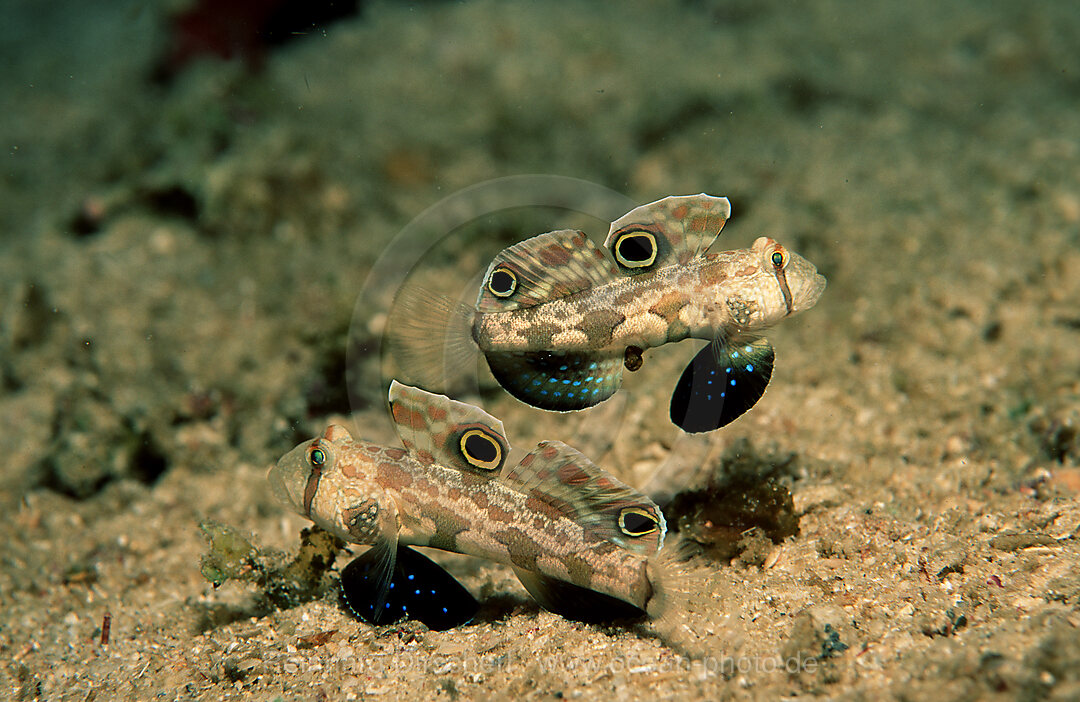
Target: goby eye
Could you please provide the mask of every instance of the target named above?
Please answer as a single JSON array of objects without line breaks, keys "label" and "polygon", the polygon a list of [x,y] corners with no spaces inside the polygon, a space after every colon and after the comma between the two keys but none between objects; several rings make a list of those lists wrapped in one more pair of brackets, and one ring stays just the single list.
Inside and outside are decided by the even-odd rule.
[{"label": "goby eye", "polygon": [[770,257],[771,262],[774,267],[779,270],[785,267],[788,260],[788,253],[781,247],[779,247],[775,250],[774,250]]},{"label": "goby eye", "polygon": [[312,505],[317,492],[324,466],[327,460],[327,453],[316,444],[314,444],[308,449],[307,458],[311,469],[308,474],[303,496],[303,500],[304,514],[311,517]]}]

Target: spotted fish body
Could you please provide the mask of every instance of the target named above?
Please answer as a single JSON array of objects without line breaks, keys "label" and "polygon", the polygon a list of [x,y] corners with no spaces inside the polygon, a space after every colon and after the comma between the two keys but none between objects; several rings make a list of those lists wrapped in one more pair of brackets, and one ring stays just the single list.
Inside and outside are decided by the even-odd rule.
[{"label": "spotted fish body", "polygon": [[489,266],[472,315],[471,334],[498,382],[516,398],[543,409],[566,411],[590,407],[612,396],[621,385],[623,369],[637,370],[644,350],[691,337],[712,342],[685,370],[672,397],[671,419],[687,431],[707,431],[726,424],[751,407],[763,393],[771,375],[773,351],[760,332],[784,318],[815,305],[826,284],[813,265],[769,237],[761,237],[748,249],[705,253],[731,214],[728,199],[702,195],[666,198],[635,209],[612,224],[603,252],[579,231],[563,230],[540,235],[503,250]]},{"label": "spotted fish body", "polygon": [[[330,426],[322,437],[303,443],[284,456],[268,475],[276,496],[295,510],[346,541],[371,547],[361,564],[342,573],[347,598],[352,591],[373,611],[399,607],[408,613],[408,603],[398,597],[399,588],[407,588],[418,597],[427,592],[408,576],[419,568],[428,569],[407,546],[428,546],[512,565],[526,587],[542,605],[572,618],[589,620],[646,613],[655,594],[656,568],[650,564],[662,546],[666,528],[662,513],[652,501],[608,475],[575,450],[558,442],[543,442],[514,466],[506,464],[510,448],[500,422],[478,408],[393,382],[390,391],[391,412],[404,447],[385,447],[353,439],[342,426]],[[439,598],[447,584],[440,582],[430,592]],[[356,573],[366,583],[347,582],[349,573]],[[434,577],[426,569],[423,581],[429,585]]]}]

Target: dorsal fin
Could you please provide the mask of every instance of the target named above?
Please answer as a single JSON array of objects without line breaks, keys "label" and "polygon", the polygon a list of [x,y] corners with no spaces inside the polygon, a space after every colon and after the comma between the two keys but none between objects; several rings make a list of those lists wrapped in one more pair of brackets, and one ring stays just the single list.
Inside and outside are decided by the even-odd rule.
[{"label": "dorsal fin", "polygon": [[502,422],[476,407],[400,383],[395,380],[391,384],[389,395],[391,414],[398,434],[405,447],[416,459],[425,464],[434,463],[472,473],[494,478],[501,469],[510,450]]},{"label": "dorsal fin", "polygon": [[558,513],[582,525],[590,537],[599,541],[611,541],[644,556],[652,555],[662,547],[666,529],[666,523],[662,512],[652,500],[608,474],[575,449],[557,441],[544,441],[515,467],[506,469],[499,479]]},{"label": "dorsal fin", "polygon": [[718,235],[730,215],[730,204],[727,198],[702,194],[687,196],[670,196],[636,208],[612,223],[609,233],[604,245],[611,253],[620,271],[629,275],[643,274],[668,265],[683,264],[705,252]]},{"label": "dorsal fin", "polygon": [[564,297],[603,284],[620,277],[618,270],[599,248],[580,231],[570,230],[559,230],[535,236],[505,249],[497,255],[485,274],[476,306],[479,313],[495,313],[530,307]]}]

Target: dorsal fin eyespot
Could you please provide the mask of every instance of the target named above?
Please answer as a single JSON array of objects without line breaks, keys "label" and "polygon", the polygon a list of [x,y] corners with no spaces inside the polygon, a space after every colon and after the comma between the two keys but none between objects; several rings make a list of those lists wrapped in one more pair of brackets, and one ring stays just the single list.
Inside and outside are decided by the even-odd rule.
[{"label": "dorsal fin eyespot", "polygon": [[617,233],[612,249],[618,264],[625,268],[639,268],[651,266],[656,260],[658,248],[655,234],[643,228],[633,228]]},{"label": "dorsal fin eyespot", "polygon": [[605,284],[619,277],[618,270],[596,245],[578,230],[559,230],[535,236],[505,249],[497,255],[485,274],[485,282],[477,299],[476,310],[482,314],[503,312],[531,307],[558,299]]},{"label": "dorsal fin eyespot", "polygon": [[[671,196],[636,208],[612,223],[605,245],[623,273],[627,275],[639,275],[673,264],[683,264],[705,252],[715,239],[730,216],[730,204],[727,198],[699,194],[690,196]],[[648,240],[652,238],[652,252],[648,251]]]},{"label": "dorsal fin eyespot", "polygon": [[491,275],[489,276],[487,286],[493,295],[499,298],[508,298],[515,292],[518,282],[517,276],[511,268],[505,266],[501,266],[492,271]]},{"label": "dorsal fin eyespot", "polygon": [[462,455],[469,464],[483,470],[496,471],[501,468],[506,454],[503,443],[495,436],[485,429],[481,428],[472,428],[461,433],[459,443]]},{"label": "dorsal fin eyespot", "polygon": [[620,511],[618,522],[619,528],[625,535],[636,538],[646,536],[655,532],[661,527],[655,515],[639,507],[626,507]]},{"label": "dorsal fin eyespot", "polygon": [[652,500],[608,474],[575,449],[557,441],[544,441],[514,467],[504,471],[501,480],[516,489],[532,496],[537,502],[582,525],[592,540],[612,542],[645,556],[658,552],[663,545],[666,529],[663,514]]}]

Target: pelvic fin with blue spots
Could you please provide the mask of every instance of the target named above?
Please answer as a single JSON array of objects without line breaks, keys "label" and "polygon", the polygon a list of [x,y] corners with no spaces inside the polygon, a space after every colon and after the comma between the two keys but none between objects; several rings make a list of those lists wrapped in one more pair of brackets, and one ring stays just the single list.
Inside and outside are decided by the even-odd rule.
[{"label": "pelvic fin with blue spots", "polygon": [[707,344],[684,369],[671,398],[670,411],[671,420],[686,432],[693,433],[712,431],[728,424],[753,407],[762,396],[770,380],[774,361],[774,349],[765,338],[729,345]]},{"label": "pelvic fin with blue spots", "polygon": [[593,352],[556,353],[548,351],[525,352],[490,352],[485,354],[492,373],[501,386],[516,398],[528,404],[545,410],[564,411],[580,410],[597,404],[613,395],[622,383],[623,355],[603,355]]},{"label": "pelvic fin with blue spots", "polygon": [[[398,550],[389,584],[383,582],[381,556],[374,547],[352,561],[341,571],[341,594],[347,608],[360,619],[370,624],[385,625],[406,617],[420,621],[430,629],[440,631],[459,626],[471,620],[478,610],[478,602],[457,580],[426,556],[402,545]],[[385,597],[379,594],[386,587]]]}]

